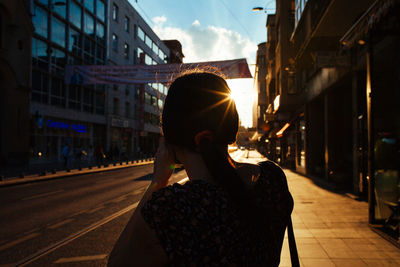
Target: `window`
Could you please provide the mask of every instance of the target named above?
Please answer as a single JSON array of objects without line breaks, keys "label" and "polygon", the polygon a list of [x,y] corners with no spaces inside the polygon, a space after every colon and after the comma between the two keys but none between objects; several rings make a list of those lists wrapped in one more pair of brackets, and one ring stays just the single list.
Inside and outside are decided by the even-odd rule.
[{"label": "window", "polygon": [[38,67],[42,69],[47,70],[48,66],[48,60],[47,51],[48,47],[46,43],[34,38],[32,40],[32,65],[36,67]]},{"label": "window", "polygon": [[81,104],[80,106],[81,100],[81,90],[82,90],[81,86],[77,85],[70,85],[69,88],[68,92],[69,94],[68,103],[68,107],[71,109],[80,110],[81,108]]},{"label": "window", "polygon": [[160,99],[158,99],[158,105],[159,109],[162,109],[163,107],[163,101]]},{"label": "window", "polygon": [[159,57],[163,60],[165,59],[165,55],[163,51],[160,49],[159,50],[159,54],[158,52]]},{"label": "window", "polygon": [[118,115],[119,115],[119,100],[118,98],[114,98],[113,101],[113,114]]},{"label": "window", "polygon": [[139,46],[137,49],[138,62],[139,64],[143,64],[145,62],[143,62],[145,57],[144,52]]},{"label": "window", "polygon": [[147,46],[151,49],[152,49],[152,43],[153,43],[150,37],[146,35],[145,42]]},{"label": "window", "polygon": [[153,51],[157,56],[158,54],[158,52],[159,48],[156,43],[153,42],[152,47]]},{"label": "window", "polygon": [[130,28],[130,20],[129,18],[125,16],[124,23],[124,30],[127,32],[129,32]]},{"label": "window", "polygon": [[98,22],[96,25],[96,35],[97,41],[101,42],[102,43],[106,42],[105,41],[105,29],[104,25]]},{"label": "window", "polygon": [[113,50],[117,52],[118,50],[118,36],[115,34],[113,34],[112,39],[112,46]]},{"label": "window", "polygon": [[33,70],[32,73],[32,101],[40,102],[43,103],[47,103],[48,101],[48,87],[49,89],[48,82],[48,75],[39,71]]},{"label": "window", "polygon": [[145,34],[141,27],[139,25],[138,28],[138,37],[143,41],[145,41]]},{"label": "window", "polygon": [[72,24],[80,29],[81,29],[81,15],[82,17],[81,11],[82,13],[81,7],[77,5],[74,1],[71,1],[70,4],[70,9],[69,14],[70,20]]},{"label": "window", "polygon": [[85,8],[89,10],[90,12],[94,13],[94,0],[84,0],[84,4]]},{"label": "window", "polygon": [[51,105],[62,107],[65,107],[65,84],[63,80],[58,78],[52,78],[51,81]]},{"label": "window", "polygon": [[145,64],[148,65],[152,65],[153,64],[152,60],[153,61],[151,57],[149,55],[145,54]]},{"label": "window", "polygon": [[94,93],[95,95],[95,110],[96,114],[103,115],[104,115],[105,111],[105,86],[103,85],[97,85]]},{"label": "window", "polygon": [[52,30],[51,37],[53,42],[63,47],[65,47],[66,32],[65,28],[65,24],[59,20],[54,17],[52,17]]},{"label": "window", "polygon": [[113,4],[112,13],[112,19],[117,22],[118,22],[118,6],[115,4]]},{"label": "window", "polygon": [[84,17],[84,32],[89,35],[93,35],[94,33],[94,18],[92,16],[85,12]]},{"label": "window", "polygon": [[105,20],[105,5],[103,1],[101,0],[97,0],[96,14],[99,19],[104,22]]},{"label": "window", "polygon": [[48,37],[48,13],[43,9],[39,7],[35,7],[35,16],[33,16],[33,23],[35,30],[36,33],[46,38]]},{"label": "window", "polygon": [[65,19],[66,17],[66,5],[65,1],[57,1],[60,2],[60,5],[55,5],[53,4],[52,8],[55,13],[56,13]]},{"label": "window", "polygon": [[62,51],[58,49],[53,48],[53,51],[51,55],[51,64],[52,62],[51,68],[51,72],[63,76],[64,74],[64,70],[66,63],[66,54]]},{"label": "window", "polygon": [[125,116],[126,118],[130,118],[130,104],[131,103],[127,102],[125,104]]},{"label": "window", "polygon": [[145,93],[145,102],[144,100],[145,104],[150,105],[151,105],[151,95],[146,92]]},{"label": "window", "polygon": [[81,34],[74,30],[70,28],[69,33],[69,43],[68,50],[72,52],[72,53],[76,55],[80,55],[82,48],[82,39]]},{"label": "window", "polygon": [[96,58],[100,61],[104,61],[105,59],[105,48],[102,47],[98,45],[97,47],[96,54]]},{"label": "window", "polygon": [[93,88],[88,87],[84,87],[86,88],[83,88],[83,111],[91,113],[93,112],[93,96],[94,96],[93,92]]},{"label": "window", "polygon": [[127,59],[129,59],[129,46],[126,42],[124,45],[124,57]]}]

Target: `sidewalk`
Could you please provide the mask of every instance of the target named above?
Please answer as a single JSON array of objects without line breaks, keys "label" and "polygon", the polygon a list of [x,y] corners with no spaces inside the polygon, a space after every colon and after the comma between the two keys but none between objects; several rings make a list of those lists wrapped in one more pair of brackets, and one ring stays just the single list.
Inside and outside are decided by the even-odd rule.
[{"label": "sidewalk", "polygon": [[[49,172],[49,168],[44,168],[36,170],[31,170],[30,174],[22,177],[15,176],[11,177],[7,177],[0,181],[0,187],[33,182],[36,182],[44,180],[56,179],[66,177],[80,175],[88,174],[98,172],[109,171],[118,169],[123,168],[132,167],[149,164],[153,163],[154,158],[147,158],[140,160],[123,161],[117,162],[110,162],[104,165],[95,166],[73,169],[69,170],[61,169],[63,170],[50,169],[54,171]],[[17,171],[14,173],[18,173]]]},{"label": "sidewalk", "polygon": [[[294,209],[292,216],[294,230],[301,266],[309,267],[314,266],[349,266],[353,267],[366,266],[400,266],[400,250],[389,242],[371,230],[368,226],[368,203],[363,201],[357,201],[345,195],[329,191],[318,186],[310,179],[289,170],[284,170],[288,180],[289,188],[294,199]],[[285,239],[280,266],[291,266],[287,239]]]}]

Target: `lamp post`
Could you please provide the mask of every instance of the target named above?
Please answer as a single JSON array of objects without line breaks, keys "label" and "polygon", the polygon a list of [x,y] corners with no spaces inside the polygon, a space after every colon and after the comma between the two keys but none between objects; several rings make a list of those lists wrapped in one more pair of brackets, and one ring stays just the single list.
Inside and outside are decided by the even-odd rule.
[{"label": "lamp post", "polygon": [[270,10],[275,10],[275,8],[268,8],[268,7],[271,3],[275,3],[277,1],[275,0],[270,0],[272,1],[268,1],[265,6],[266,7],[257,6],[252,8],[252,10],[256,12],[260,11],[264,11],[264,13],[266,13]]}]

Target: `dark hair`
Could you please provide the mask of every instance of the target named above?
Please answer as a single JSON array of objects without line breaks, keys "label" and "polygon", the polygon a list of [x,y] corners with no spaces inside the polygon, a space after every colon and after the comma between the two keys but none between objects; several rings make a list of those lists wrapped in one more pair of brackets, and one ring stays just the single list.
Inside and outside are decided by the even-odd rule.
[{"label": "dark hair", "polygon": [[[257,223],[258,221],[255,217],[258,212],[253,212],[255,208],[252,193],[246,190],[246,185],[239,176],[235,168],[235,164],[231,159],[227,150],[227,145],[233,143],[236,139],[239,120],[238,115],[234,101],[229,96],[231,92],[225,80],[219,76],[212,73],[203,72],[199,73],[189,73],[177,78],[170,86],[165,102],[162,118],[162,126],[164,135],[167,142],[171,144],[185,147],[200,152],[205,163],[216,184],[220,185],[228,193],[238,210],[240,218],[249,223]],[[205,138],[196,146],[195,139],[196,134],[206,130],[212,132],[212,139]]]}]

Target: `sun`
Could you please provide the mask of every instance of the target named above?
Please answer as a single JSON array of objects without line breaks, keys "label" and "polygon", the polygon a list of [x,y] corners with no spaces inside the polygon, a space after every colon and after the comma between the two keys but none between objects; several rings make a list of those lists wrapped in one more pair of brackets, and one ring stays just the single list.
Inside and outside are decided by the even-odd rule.
[{"label": "sun", "polygon": [[253,85],[253,79],[234,79],[226,80],[232,92],[231,97],[235,102],[239,115],[241,123],[244,127],[252,127],[253,121],[253,106],[255,102],[256,98],[256,94]]}]

